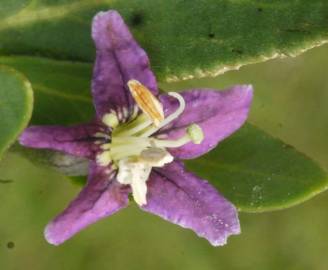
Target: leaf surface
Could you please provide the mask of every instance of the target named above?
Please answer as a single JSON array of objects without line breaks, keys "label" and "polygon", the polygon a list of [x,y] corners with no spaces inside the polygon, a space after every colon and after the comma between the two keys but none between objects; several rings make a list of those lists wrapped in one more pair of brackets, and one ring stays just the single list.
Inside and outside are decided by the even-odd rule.
[{"label": "leaf surface", "polygon": [[233,135],[224,141],[216,148],[206,155],[195,160],[187,161],[187,167],[209,181],[213,185],[237,206],[241,211],[254,212],[260,212],[285,208],[302,202],[327,189],[328,185],[328,176],[318,165],[309,158],[297,151],[291,146],[284,143],[280,140],[276,139],[250,124],[247,124]]},{"label": "leaf surface", "polygon": [[282,56],[296,55],[308,49],[326,42],[328,38],[328,2],[324,0],[274,0],[270,1],[264,0],[187,0],[154,0],[150,1],[138,0],[131,1],[121,0],[58,0],[2,0],[0,11],[0,55],[19,55],[40,56],[59,59],[93,62],[95,51],[90,35],[92,17],[101,10],[115,9],[120,12],[142,46],[150,56],[152,66],[160,80],[178,80],[194,77],[213,76],[244,65]]},{"label": "leaf surface", "polygon": [[15,140],[20,133],[27,125],[32,113],[33,101],[33,94],[31,86],[28,80],[21,74],[11,68],[0,66],[0,159],[3,154]]}]

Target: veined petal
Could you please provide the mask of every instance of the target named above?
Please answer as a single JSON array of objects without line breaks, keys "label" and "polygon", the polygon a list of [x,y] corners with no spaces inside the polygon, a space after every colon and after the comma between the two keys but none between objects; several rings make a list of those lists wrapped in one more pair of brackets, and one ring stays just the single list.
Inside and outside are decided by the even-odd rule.
[{"label": "veined petal", "polygon": [[155,94],[157,94],[157,86],[155,77],[150,68],[149,60],[146,53],[137,43],[129,31],[122,18],[117,12],[112,10],[107,12],[101,12],[96,15],[93,21],[92,30],[92,34],[96,47],[96,59],[93,78],[92,91],[96,110],[100,118],[111,109],[115,110],[119,110],[123,107],[128,109],[130,113],[134,102],[127,86],[127,82],[132,79],[139,81]]},{"label": "veined petal", "polygon": [[[242,126],[246,119],[248,114],[252,99],[252,86],[248,85],[239,85],[223,91],[218,91],[211,89],[191,90],[180,93],[186,101],[186,108],[179,118],[172,122],[172,124],[165,127],[158,132],[161,134],[166,134],[169,139],[175,139],[184,135],[187,127],[193,123],[197,124],[202,128],[204,135],[204,140],[199,144],[194,144],[191,142],[181,147],[170,149],[171,154],[178,158],[185,159],[192,159],[204,154],[212,149],[222,140],[230,135]],[[161,95],[160,99],[163,104],[165,115],[169,115],[176,110],[178,104],[176,100],[167,95]]]},{"label": "veined petal", "polygon": [[116,212],[122,208],[128,206],[128,190],[114,180],[115,172],[106,172],[107,168],[97,166],[95,162],[91,162],[89,173],[89,180],[87,184],[75,200],[69,204],[67,208],[50,223],[47,226],[45,230],[45,237],[50,244],[59,245],[87,226],[95,222]]},{"label": "veined petal", "polygon": [[96,145],[94,143],[95,138],[93,136],[100,127],[95,124],[80,124],[82,125],[67,126],[69,127],[59,126],[33,126],[26,128],[19,138],[19,143],[27,147],[37,148],[42,149],[48,149],[60,151],[76,156],[89,158],[93,158],[95,150]]},{"label": "veined petal", "polygon": [[240,227],[237,212],[234,206],[223,197],[210,185],[205,181],[186,171],[181,163],[173,162],[163,168],[153,170],[148,183],[147,203],[142,209],[157,215],[171,222],[186,228],[192,229],[198,236],[206,238],[213,246],[225,245],[228,236],[240,233]]}]

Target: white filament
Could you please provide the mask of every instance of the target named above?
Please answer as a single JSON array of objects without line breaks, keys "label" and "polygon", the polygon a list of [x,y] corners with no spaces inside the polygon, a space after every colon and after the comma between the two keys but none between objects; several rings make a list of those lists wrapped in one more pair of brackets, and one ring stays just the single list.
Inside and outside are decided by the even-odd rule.
[{"label": "white filament", "polygon": [[165,126],[171,122],[176,119],[181,115],[185,108],[185,102],[183,97],[179,94],[175,92],[170,92],[167,94],[177,99],[179,103],[179,106],[177,110],[162,121],[157,127],[153,127],[146,131],[146,132],[140,135],[143,137],[148,137],[152,135],[154,133],[161,128]]}]

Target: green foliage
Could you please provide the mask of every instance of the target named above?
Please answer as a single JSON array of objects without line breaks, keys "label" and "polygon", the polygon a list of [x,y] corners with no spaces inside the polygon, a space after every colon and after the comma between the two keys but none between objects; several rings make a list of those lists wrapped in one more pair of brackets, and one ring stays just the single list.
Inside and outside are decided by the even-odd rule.
[{"label": "green foliage", "polygon": [[0,66],[0,137],[0,158],[4,152],[15,140],[19,134],[27,125],[32,112],[33,100],[33,95],[31,86],[27,79],[19,73],[12,69],[4,66]]},{"label": "green foliage", "polygon": [[312,197],[328,187],[328,176],[322,169],[310,159],[304,155],[296,151],[292,146],[285,144],[279,140],[275,139],[252,125],[248,124],[236,133],[224,141],[215,149],[203,157],[193,160],[187,162],[188,167],[199,175],[208,180],[212,184],[236,205],[241,211],[254,212],[260,212],[284,208],[301,202]]},{"label": "green foliage", "polygon": [[103,0],[96,1],[92,0],[2,0],[0,12],[0,55],[19,55],[40,56],[58,59],[73,60],[92,62],[94,58],[94,48],[90,36],[90,27],[92,18],[99,10],[117,9],[129,24],[137,39],[150,55],[152,65],[158,77],[162,80],[174,80],[185,78],[213,75],[247,64],[257,62],[284,55],[295,55],[307,49],[328,41],[328,2],[324,0],[274,0],[270,1],[262,0],[233,1],[229,0],[168,0],[164,1],[160,0],[147,1],[141,0],[128,1],[124,0],[113,1]]},{"label": "green foliage", "polygon": [[48,60],[40,58],[30,57],[0,57],[0,63],[12,66],[24,73],[29,78],[32,83],[35,97],[34,110],[31,124],[69,124],[84,121],[89,121],[94,115],[94,111],[91,99],[90,89],[91,81],[91,64],[76,63],[61,61]]}]

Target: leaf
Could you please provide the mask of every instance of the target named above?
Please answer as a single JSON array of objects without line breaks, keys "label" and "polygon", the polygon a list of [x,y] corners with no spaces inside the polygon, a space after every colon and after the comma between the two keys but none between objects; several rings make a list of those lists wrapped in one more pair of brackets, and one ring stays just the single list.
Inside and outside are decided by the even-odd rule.
[{"label": "leaf", "polygon": [[33,116],[31,120],[31,124],[69,124],[90,121],[94,116],[94,110],[91,98],[91,93],[90,89],[91,83],[91,72],[92,66],[88,64],[49,60],[41,58],[29,57],[0,57],[0,63],[12,66],[24,73],[32,83],[35,97]]},{"label": "leaf", "polygon": [[154,0],[150,1],[138,0],[131,1],[121,0],[114,1],[102,0],[62,0],[58,1],[40,0],[2,0],[0,12],[0,55],[19,55],[40,56],[52,58],[93,62],[95,51],[90,36],[91,19],[99,10],[117,9],[126,20],[138,40],[150,56],[153,67],[160,80],[178,80],[194,77],[213,76],[247,64],[263,61],[281,56],[294,56],[310,48],[328,42],[328,2],[324,0],[292,0],[288,1],[278,0],[267,1],[263,0],[234,1],[228,0],[191,0],[187,1],[165,0]]},{"label": "leaf", "polygon": [[253,212],[260,212],[280,209],[292,206],[304,201],[325,190],[328,188],[328,176],[319,166],[307,157],[294,149],[292,146],[285,144],[281,141],[270,136],[254,126],[247,124],[236,133],[223,142],[216,148],[206,155],[198,159],[186,162],[189,169],[205,179],[206,179],[238,207],[240,211]]},{"label": "leaf", "polygon": [[[326,189],[328,185],[327,175],[313,162],[308,158],[287,145],[251,125],[247,125],[234,135],[223,142],[214,150],[202,158],[187,162],[188,167],[199,175],[208,180],[221,192],[234,203],[242,211],[258,212],[284,208],[301,202]],[[35,89],[35,111],[31,122],[35,124],[66,124],[87,121],[95,114],[89,95],[89,83],[91,71],[91,65],[59,61],[39,60],[34,58],[22,57],[15,58],[11,57],[6,58],[0,57],[0,62],[8,64],[25,73],[31,81]],[[39,155],[25,149],[25,153],[35,162]],[[39,157],[44,162],[54,160],[48,152]],[[51,166],[56,167],[61,166],[52,162]]]},{"label": "leaf", "polygon": [[0,125],[1,129],[0,136],[0,159],[3,154],[15,140],[20,133],[27,125],[30,119],[32,113],[33,101],[33,94],[31,86],[28,80],[22,75],[16,71],[8,67],[0,66]]}]

